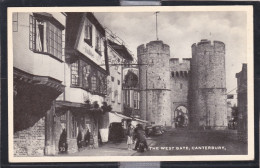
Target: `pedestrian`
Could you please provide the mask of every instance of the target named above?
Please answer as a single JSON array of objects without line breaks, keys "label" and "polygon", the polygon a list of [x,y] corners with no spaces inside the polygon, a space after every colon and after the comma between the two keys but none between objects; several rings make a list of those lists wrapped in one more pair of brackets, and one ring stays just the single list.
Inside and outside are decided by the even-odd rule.
[{"label": "pedestrian", "polygon": [[67,133],[64,127],[63,130],[60,136],[59,143],[59,152],[62,153],[67,153],[68,146],[67,139]]},{"label": "pedestrian", "polygon": [[80,128],[79,130],[77,138],[77,142],[78,150],[79,152],[82,147],[82,133]]},{"label": "pedestrian", "polygon": [[139,144],[142,143],[144,144],[144,147],[147,151],[148,149],[148,147],[146,139],[145,132],[143,129],[143,126],[141,124],[137,124],[137,126],[134,132],[134,138],[136,141],[135,148],[132,150],[137,150],[139,148]]},{"label": "pedestrian", "polygon": [[85,134],[84,137],[84,141],[87,148],[88,144],[89,146],[90,134],[88,127],[85,129],[87,129]]},{"label": "pedestrian", "polygon": [[90,149],[94,149],[95,148],[94,145],[94,138],[92,133],[90,133],[89,146]]},{"label": "pedestrian", "polygon": [[127,134],[127,140],[128,150],[132,150],[133,139],[133,135],[134,131],[133,127],[130,123],[129,126],[128,125],[126,136]]}]

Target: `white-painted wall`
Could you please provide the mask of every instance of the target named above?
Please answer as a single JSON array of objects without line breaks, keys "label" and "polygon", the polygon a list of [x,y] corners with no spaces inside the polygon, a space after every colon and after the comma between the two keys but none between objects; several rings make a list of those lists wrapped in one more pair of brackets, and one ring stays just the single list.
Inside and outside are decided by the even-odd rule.
[{"label": "white-painted wall", "polygon": [[[37,53],[34,52],[29,49],[29,15],[33,13],[18,13],[18,30],[17,32],[13,32],[13,61],[14,67],[34,75],[45,76],[51,77],[58,80],[63,81],[64,78],[63,63],[55,59],[48,55]],[[65,22],[66,18],[63,14],[59,13],[55,13],[53,16],[56,18],[65,26]],[[63,41],[66,39],[62,39]],[[64,30],[63,33],[64,35]]]}]

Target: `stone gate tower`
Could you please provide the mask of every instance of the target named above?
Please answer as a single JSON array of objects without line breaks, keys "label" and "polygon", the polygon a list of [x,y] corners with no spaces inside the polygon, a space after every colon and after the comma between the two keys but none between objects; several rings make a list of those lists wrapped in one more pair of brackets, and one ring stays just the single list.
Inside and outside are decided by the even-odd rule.
[{"label": "stone gate tower", "polygon": [[171,118],[172,126],[172,127],[176,127],[176,123],[178,116],[182,114],[183,113],[185,117],[185,125],[189,125],[189,111],[187,110],[188,106],[188,95],[189,91],[190,73],[190,64],[191,58],[185,58],[181,59],[177,58],[171,58],[170,61],[170,78],[171,96],[171,100],[169,100],[171,103],[171,112],[172,120]]},{"label": "stone gate tower", "polygon": [[140,69],[139,73],[140,77],[140,81],[142,81],[140,84],[140,107],[141,115],[142,119],[147,120],[151,124],[161,125],[165,125],[170,126],[171,124],[171,120],[170,87],[170,73],[169,69],[170,47],[166,44],[161,41],[152,41],[147,44],[138,46],[137,51],[138,61]]},{"label": "stone gate tower", "polygon": [[226,94],[226,86],[225,63],[225,43],[218,41],[214,41],[213,44],[207,40],[202,40],[198,43],[192,45],[192,50],[191,73],[191,86],[189,98],[190,108],[190,123],[193,128],[204,127],[214,129],[225,129],[227,126],[227,117]]}]

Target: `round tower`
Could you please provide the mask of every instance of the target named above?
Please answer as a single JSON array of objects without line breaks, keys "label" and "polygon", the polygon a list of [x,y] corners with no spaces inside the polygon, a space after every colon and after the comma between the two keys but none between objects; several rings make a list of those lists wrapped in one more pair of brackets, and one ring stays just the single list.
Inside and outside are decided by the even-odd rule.
[{"label": "round tower", "polygon": [[191,96],[190,103],[191,117],[192,127],[207,127],[215,129],[225,129],[227,126],[227,117],[226,94],[226,86],[225,63],[225,43],[218,41],[213,41],[213,45],[209,40],[202,40],[198,43],[192,45],[192,52],[191,71],[192,75],[191,86]]},{"label": "round tower", "polygon": [[170,78],[169,69],[170,47],[166,44],[161,41],[152,41],[147,44],[138,46],[137,50],[138,62],[140,65],[140,69],[139,73],[140,77],[140,108],[142,119],[147,120],[151,124],[164,125],[171,126],[171,114],[170,93]]}]

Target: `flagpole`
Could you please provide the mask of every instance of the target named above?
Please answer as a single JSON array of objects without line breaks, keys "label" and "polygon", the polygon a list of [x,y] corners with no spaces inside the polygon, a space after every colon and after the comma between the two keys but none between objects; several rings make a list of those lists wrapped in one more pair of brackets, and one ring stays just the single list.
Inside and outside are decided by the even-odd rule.
[{"label": "flagpole", "polygon": [[158,12],[155,12],[156,16],[156,39],[159,40],[158,37],[158,32],[157,19],[157,14],[160,12],[156,11]]}]

